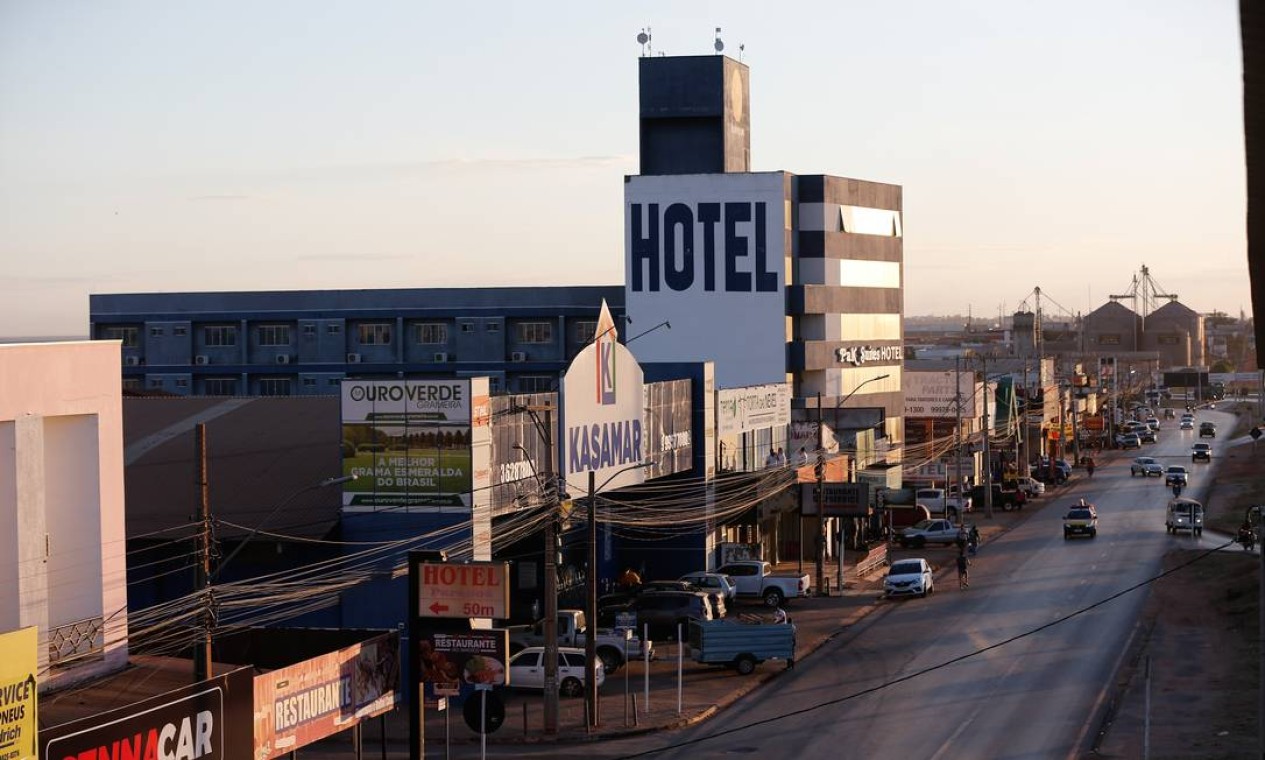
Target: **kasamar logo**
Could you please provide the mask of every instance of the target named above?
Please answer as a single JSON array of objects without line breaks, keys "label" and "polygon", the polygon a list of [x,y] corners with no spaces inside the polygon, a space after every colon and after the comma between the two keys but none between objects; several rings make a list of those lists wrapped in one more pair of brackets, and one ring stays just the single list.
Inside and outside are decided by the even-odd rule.
[{"label": "kasamar logo", "polygon": [[607,305],[603,299],[600,315],[596,327],[596,400],[599,405],[614,405],[616,401],[616,346],[618,335]]}]

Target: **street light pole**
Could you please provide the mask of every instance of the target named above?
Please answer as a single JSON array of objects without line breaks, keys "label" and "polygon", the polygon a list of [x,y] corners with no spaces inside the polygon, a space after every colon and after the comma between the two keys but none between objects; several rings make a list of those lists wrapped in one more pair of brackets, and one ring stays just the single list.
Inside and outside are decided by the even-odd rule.
[{"label": "street light pole", "polygon": [[983,387],[984,394],[983,403],[983,445],[984,467],[984,493],[986,518],[993,519],[993,507],[990,451],[989,446],[990,431],[988,410],[989,406],[989,387],[987,369],[987,356],[981,356],[982,365]]},{"label": "street light pole", "polygon": [[[840,524],[837,563],[837,583],[841,596],[844,590],[845,562],[845,533],[842,520]],[[837,403],[835,407],[836,412],[835,416],[837,425],[838,409],[844,404],[863,387],[869,383],[889,378],[891,374],[883,374],[866,380],[860,383]],[[848,483],[854,483],[853,472],[856,468],[860,450],[856,443],[856,437],[853,436],[853,461],[848,471]],[[823,508],[819,505],[819,510]]]},{"label": "street light pole", "polygon": [[557,677],[558,667],[557,612],[556,524],[561,495],[554,473],[554,452],[551,432],[552,420],[552,410],[546,408],[543,428],[546,450],[545,488],[547,498],[545,528],[544,594],[545,598],[544,640],[544,732],[548,735],[554,735],[558,732],[559,694]]}]

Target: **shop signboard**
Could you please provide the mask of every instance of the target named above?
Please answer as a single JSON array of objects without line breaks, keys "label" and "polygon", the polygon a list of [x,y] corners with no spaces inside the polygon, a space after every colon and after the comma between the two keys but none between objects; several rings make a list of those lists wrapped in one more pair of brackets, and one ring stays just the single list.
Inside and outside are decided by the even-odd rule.
[{"label": "shop signboard", "polygon": [[268,760],[284,756],[311,743],[352,727],[362,721],[394,709],[399,702],[399,633],[389,632],[345,648],[256,676],[253,683],[254,709],[254,760]]},{"label": "shop signboard", "polygon": [[341,390],[341,415],[343,434],[343,473],[357,478],[343,486],[345,510],[470,508],[474,481],[474,428],[487,429],[490,412],[486,378],[448,380],[344,381]]},{"label": "shop signboard", "polygon": [[625,183],[625,258],[626,310],[634,324],[651,326],[667,321],[672,327],[646,334],[637,341],[638,354],[646,361],[665,362],[715,361],[717,383],[725,388],[785,381],[786,369],[786,322],[787,240],[790,227],[787,175],[782,172],[693,175],[631,176]]},{"label": "shop signboard", "polygon": [[539,503],[543,485],[538,478],[549,461],[549,442],[556,443],[559,420],[558,395],[550,393],[508,395],[491,398],[491,447],[490,500],[493,517],[534,506]]},{"label": "shop signboard", "polygon": [[955,418],[959,415],[958,399],[961,403],[961,416],[967,420],[973,419],[975,412],[973,386],[975,382],[970,373],[959,373],[952,371],[905,371],[902,376],[904,396],[904,416],[910,417]]},{"label": "shop signboard", "polygon": [[641,368],[629,350],[621,344],[607,305],[603,300],[594,340],[574,358],[563,378],[564,433],[562,443],[564,469],[570,487],[583,489],[587,472],[594,472],[598,491],[611,490],[644,482],[646,475],[643,468],[636,465],[652,458],[645,435],[643,376]]},{"label": "shop signboard", "polygon": [[790,423],[790,387],[785,383],[760,385],[716,390],[716,422],[719,435],[729,436],[766,428],[786,428]]},{"label": "shop signboard", "polygon": [[418,639],[416,654],[419,663],[422,682],[433,684],[436,694],[454,694],[462,684],[496,686],[509,684],[508,656],[509,652],[508,630],[503,629],[482,629],[456,632],[422,632]]},{"label": "shop signboard", "polygon": [[509,617],[509,564],[503,562],[430,563],[424,562],[418,566],[419,578],[418,618],[477,618],[504,619]]},{"label": "shop signboard", "polygon": [[[867,483],[838,483],[826,482],[821,485],[823,514],[828,517],[867,517],[870,510],[869,491],[871,486]],[[801,484],[802,512],[803,516],[816,516],[818,512],[817,507],[816,484]]]},{"label": "shop signboard", "polygon": [[246,667],[91,717],[42,729],[38,738],[44,760],[60,760],[90,758],[187,758],[191,759],[252,758],[252,668]]},{"label": "shop signboard", "polygon": [[693,454],[691,381],[687,379],[648,383],[644,385],[644,412],[648,466],[645,470],[645,479],[664,477],[691,469]]},{"label": "shop signboard", "polygon": [[35,626],[0,634],[0,760],[34,760],[37,756],[37,679],[38,667],[37,648],[39,643],[38,630]]}]

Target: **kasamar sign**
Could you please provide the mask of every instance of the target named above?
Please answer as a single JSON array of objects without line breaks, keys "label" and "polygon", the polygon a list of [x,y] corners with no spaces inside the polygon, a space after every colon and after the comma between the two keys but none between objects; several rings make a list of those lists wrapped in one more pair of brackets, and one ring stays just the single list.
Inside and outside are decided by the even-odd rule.
[{"label": "kasamar sign", "polygon": [[644,482],[644,469],[632,465],[646,461],[643,415],[644,411],[643,372],[627,348],[618,342],[618,334],[607,306],[604,301],[593,341],[575,357],[563,378],[564,459],[568,481],[574,487],[583,487],[584,479],[578,477],[594,471],[597,485],[602,491]]}]

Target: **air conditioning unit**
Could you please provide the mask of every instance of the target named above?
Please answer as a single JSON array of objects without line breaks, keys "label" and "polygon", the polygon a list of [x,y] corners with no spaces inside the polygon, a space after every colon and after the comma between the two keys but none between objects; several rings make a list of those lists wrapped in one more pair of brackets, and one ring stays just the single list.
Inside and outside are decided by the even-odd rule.
[{"label": "air conditioning unit", "polygon": [[357,353],[348,353],[346,357],[347,363],[361,363],[362,359],[361,354]]},{"label": "air conditioning unit", "polygon": [[524,352],[517,351],[511,353],[511,362],[525,362],[527,359],[527,354]]},{"label": "air conditioning unit", "polygon": [[291,356],[287,354],[280,354],[275,357],[276,364],[282,364],[282,365],[291,363]]},{"label": "air conditioning unit", "polygon": [[136,356],[124,356],[124,366],[139,366],[141,362],[140,361],[140,357]]},{"label": "air conditioning unit", "polygon": [[205,355],[196,355],[194,358],[195,365],[209,365],[210,363],[209,356]]},{"label": "air conditioning unit", "polygon": [[449,361],[449,354],[446,352],[436,352],[433,356],[433,363],[445,363]]}]

